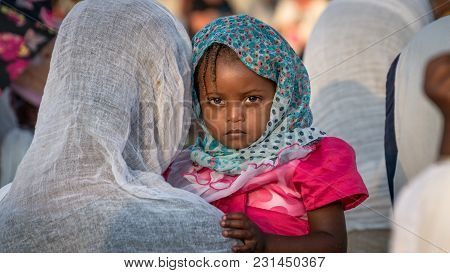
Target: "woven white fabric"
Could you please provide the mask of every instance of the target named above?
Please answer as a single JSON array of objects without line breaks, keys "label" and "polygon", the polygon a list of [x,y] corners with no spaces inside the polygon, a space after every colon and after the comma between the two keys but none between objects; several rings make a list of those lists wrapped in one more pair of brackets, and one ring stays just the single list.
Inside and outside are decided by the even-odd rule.
[{"label": "woven white fabric", "polygon": [[390,204],[385,162],[384,146],[385,94],[386,75],[392,62],[415,33],[432,20],[431,8],[427,0],[333,0],[318,21],[310,37],[305,53],[305,64],[310,74],[312,91],[311,106],[314,117],[313,126],[321,128],[332,136],[340,137],[351,144],[356,152],[358,168],[369,191],[370,197],[360,206],[346,213],[348,230],[372,229],[389,227]]},{"label": "woven white fabric", "polygon": [[234,241],[223,238],[219,224],[221,212],[194,194],[171,187],[160,175],[181,147],[186,135],[190,120],[191,46],[185,30],[166,10],[152,0],[88,0],[78,3],[65,19],[60,29],[51,61],[51,67],[40,110],[34,139],[18,170],[9,192],[0,203],[0,252],[229,252]]}]

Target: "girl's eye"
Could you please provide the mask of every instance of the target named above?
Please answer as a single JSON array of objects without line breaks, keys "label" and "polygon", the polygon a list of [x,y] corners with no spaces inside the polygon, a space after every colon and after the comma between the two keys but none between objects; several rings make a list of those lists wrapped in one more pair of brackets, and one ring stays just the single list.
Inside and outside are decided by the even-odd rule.
[{"label": "girl's eye", "polygon": [[210,104],[215,105],[224,105],[224,101],[222,99],[218,98],[210,98],[209,101]]},{"label": "girl's eye", "polygon": [[246,99],[245,103],[257,103],[261,101],[262,99],[260,97],[254,96],[250,96]]}]

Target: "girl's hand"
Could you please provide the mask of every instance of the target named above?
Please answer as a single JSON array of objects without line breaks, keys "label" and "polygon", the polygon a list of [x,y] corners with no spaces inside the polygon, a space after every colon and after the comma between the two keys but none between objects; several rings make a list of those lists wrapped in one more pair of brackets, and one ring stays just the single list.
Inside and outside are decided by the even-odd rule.
[{"label": "girl's hand", "polygon": [[258,228],[258,226],[249,219],[248,219],[246,215],[242,213],[231,213],[223,216],[223,217],[220,223],[221,227],[224,229],[222,233],[224,237],[240,239],[244,242],[244,245],[237,246],[233,246],[232,251],[235,252],[264,252],[265,248],[265,244],[266,238],[265,234]]}]

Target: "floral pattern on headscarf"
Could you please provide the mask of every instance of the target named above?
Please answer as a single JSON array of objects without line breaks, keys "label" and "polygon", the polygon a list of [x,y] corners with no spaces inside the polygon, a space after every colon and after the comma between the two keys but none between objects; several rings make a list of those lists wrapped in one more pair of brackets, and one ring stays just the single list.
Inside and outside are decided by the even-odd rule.
[{"label": "floral pattern on headscarf", "polygon": [[[191,160],[201,166],[230,175],[238,175],[251,164],[256,164],[269,159],[275,164],[282,164],[287,161],[295,159],[295,154],[304,156],[307,146],[325,136],[324,132],[310,127],[313,120],[309,105],[310,97],[310,87],[309,76],[300,58],[276,30],[264,23],[247,15],[236,15],[217,19],[208,25],[193,37],[193,64],[195,69],[206,50],[214,43],[224,44],[234,50],[244,64],[259,75],[275,82],[277,86],[271,110],[270,119],[263,134],[258,140],[248,147],[237,150],[229,148],[214,139],[208,131],[201,117],[201,107],[195,91],[193,89],[193,101],[194,113],[204,131],[204,136],[197,138],[196,142],[191,148]],[[283,150],[283,155],[278,153]]]},{"label": "floral pattern on headscarf", "polygon": [[60,20],[56,19],[52,14],[52,6],[51,1],[45,0],[5,0],[0,2],[0,91],[10,85],[25,69],[31,60],[56,34],[56,30],[60,24]]}]

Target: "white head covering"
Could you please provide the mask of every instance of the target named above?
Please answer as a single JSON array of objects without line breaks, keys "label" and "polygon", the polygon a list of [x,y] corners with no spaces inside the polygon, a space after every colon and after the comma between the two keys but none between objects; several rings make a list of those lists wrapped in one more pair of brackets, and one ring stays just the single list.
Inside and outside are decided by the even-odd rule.
[{"label": "white head covering", "polygon": [[189,104],[191,81],[191,48],[185,29],[164,9],[152,0],[87,0],[79,3],[65,19],[60,29],[53,54],[49,76],[39,114],[34,140],[19,168],[9,192],[0,204],[0,252],[197,252],[230,252],[233,241],[222,237],[219,222],[221,213],[196,195],[171,187],[160,175],[180,147],[186,135],[190,117]]},{"label": "white head covering", "polygon": [[358,168],[368,188],[370,197],[363,205],[347,213],[348,230],[384,228],[389,227],[388,217],[390,212],[390,204],[384,154],[385,88],[387,73],[392,62],[400,51],[416,32],[432,20],[431,8],[427,0],[333,0],[318,21],[308,42],[305,54],[305,64],[310,74],[312,91],[311,106],[315,118],[313,126],[322,128],[330,135],[339,137],[350,143],[356,151]]},{"label": "white head covering", "polygon": [[443,117],[437,108],[426,96],[423,90],[425,70],[429,61],[434,57],[450,50],[450,16],[446,16],[428,26],[419,33],[414,38],[402,52],[400,56],[396,71],[395,90],[395,124],[396,140],[398,151],[396,170],[394,180],[394,188],[396,195],[403,185],[417,175],[438,158],[443,130]]}]

